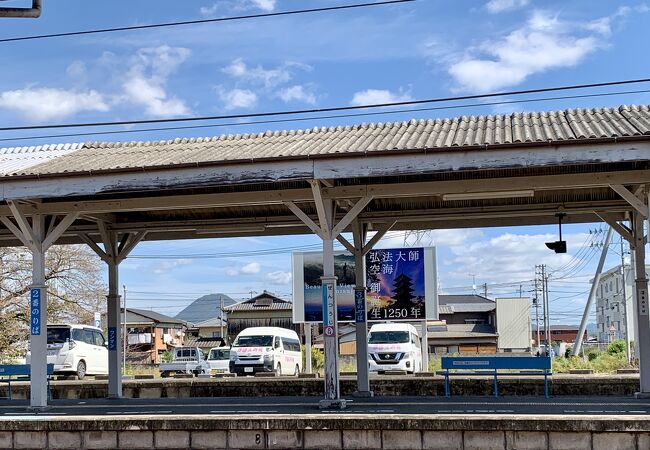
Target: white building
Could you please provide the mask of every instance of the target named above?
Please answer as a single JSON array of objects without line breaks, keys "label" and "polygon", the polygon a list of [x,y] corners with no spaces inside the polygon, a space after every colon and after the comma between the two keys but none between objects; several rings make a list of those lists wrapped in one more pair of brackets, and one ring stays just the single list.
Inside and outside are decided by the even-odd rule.
[{"label": "white building", "polygon": [[[634,306],[633,298],[634,284],[634,273],[631,265],[625,264],[625,283],[623,283],[623,275],[620,265],[602,273],[596,293],[596,307],[598,338],[598,342],[608,342],[618,339],[625,339],[627,330],[630,330],[630,340],[635,341]],[[646,273],[650,272],[650,266],[646,266]]]}]

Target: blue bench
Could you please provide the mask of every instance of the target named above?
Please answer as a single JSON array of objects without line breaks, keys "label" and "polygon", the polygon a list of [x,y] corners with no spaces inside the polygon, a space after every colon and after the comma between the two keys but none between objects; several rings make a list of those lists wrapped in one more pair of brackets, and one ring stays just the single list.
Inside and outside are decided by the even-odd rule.
[{"label": "blue bench", "polygon": [[[445,396],[450,398],[450,376],[463,375],[493,375],[494,381],[494,396],[498,398],[498,376],[544,376],[544,394],[547,399],[549,395],[548,390],[548,375],[551,374],[551,357],[519,356],[477,356],[475,357],[442,357],[442,367],[445,371]],[[501,372],[498,370],[518,370],[518,372]],[[477,370],[488,370],[492,372],[474,372]],[[454,373],[449,371],[454,369]]]},{"label": "blue bench", "polygon": [[[30,379],[31,366],[27,364],[23,364],[21,365],[0,365],[0,382],[4,382],[8,384],[8,393],[7,397],[0,397],[1,398],[12,399],[12,389],[11,385],[12,381],[21,381]],[[50,381],[54,371],[54,364],[47,364],[47,373],[48,395],[50,395]]]}]

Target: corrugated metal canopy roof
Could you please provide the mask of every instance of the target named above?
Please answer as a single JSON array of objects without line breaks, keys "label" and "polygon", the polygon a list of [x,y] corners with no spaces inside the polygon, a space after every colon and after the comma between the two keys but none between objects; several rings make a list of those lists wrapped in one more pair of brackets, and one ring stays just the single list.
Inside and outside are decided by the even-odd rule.
[{"label": "corrugated metal canopy roof", "polygon": [[635,138],[650,137],[650,105],[638,106],[622,106],[618,108],[570,109],[564,111],[515,113],[509,115],[465,116],[450,119],[418,120],[390,123],[378,123],[289,131],[269,131],[255,134],[225,135],[208,138],[192,138],[147,142],[89,142],[79,146],[71,145],[74,152],[57,155],[40,164],[16,164],[17,159],[8,156],[16,154],[6,150],[0,152],[7,155],[6,168],[2,172],[3,176],[20,175],[45,175],[177,166],[192,164],[225,163],[272,159],[327,157],[332,155],[422,150],[447,150],[457,148],[484,148],[492,146],[551,145],[617,138]]}]

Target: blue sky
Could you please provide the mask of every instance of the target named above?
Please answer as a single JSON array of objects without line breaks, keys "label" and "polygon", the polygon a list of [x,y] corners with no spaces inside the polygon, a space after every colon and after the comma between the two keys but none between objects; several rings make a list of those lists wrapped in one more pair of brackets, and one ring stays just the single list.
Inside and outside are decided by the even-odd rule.
[{"label": "blue sky", "polygon": [[[640,2],[497,0],[447,2],[420,0],[412,3],[335,12],[46,40],[3,43],[0,58],[0,119],[5,126],[85,121],[102,121],[224,114],[353,105],[648,77],[650,64],[647,53],[649,6]],[[556,270],[550,286],[554,321],[573,324],[585,300],[588,280],[594,269],[598,249],[588,246],[603,240],[605,234],[589,235],[600,225],[566,226],[569,255],[558,256],[545,249],[543,242],[555,239],[556,227],[528,227],[434,232],[430,243],[437,243],[442,293],[472,293],[472,283],[488,283],[489,295],[516,295],[530,291],[535,264],[545,263]],[[215,292],[231,293],[236,299],[266,289],[290,297],[290,248],[314,249],[319,243],[313,236],[282,238],[185,241],[140,244],[133,256],[164,256],[164,260],[129,258],[122,266],[122,279],[134,304],[173,314],[199,295]],[[67,31],[277,11],[351,3],[320,0],[234,0],[178,2],[126,1],[96,2],[61,0],[46,3],[41,20],[3,20],[0,38]],[[71,138],[36,139],[42,132],[0,134],[1,147],[90,140],[150,140],[378,121],[477,114],[650,103],[650,94],[631,95],[504,105],[483,105],[469,108],[275,124],[249,124],[243,121],[237,126]],[[241,256],[233,253],[272,248],[286,249],[278,254]],[[404,234],[394,233],[380,245],[390,247],[403,244]],[[612,253],[607,266],[615,264],[618,256]],[[24,0],[11,0],[6,6],[18,6]]]}]

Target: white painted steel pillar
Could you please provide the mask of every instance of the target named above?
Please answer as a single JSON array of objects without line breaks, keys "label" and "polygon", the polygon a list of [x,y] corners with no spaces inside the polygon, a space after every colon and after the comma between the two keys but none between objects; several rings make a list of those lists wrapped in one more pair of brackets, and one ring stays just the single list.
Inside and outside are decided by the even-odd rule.
[{"label": "white painted steel pillar", "polygon": [[[108,398],[122,398],[122,352],[120,338],[122,333],[120,325],[121,311],[121,297],[119,293],[119,265],[146,235],[146,231],[123,234],[119,240],[117,232],[109,231],[105,223],[98,221],[98,229],[104,248],[102,249],[88,234],[78,234],[79,238],[87,244],[108,266],[108,278],[109,282],[107,300],[107,337],[109,365],[109,383]],[[126,321],[126,310],[124,316]]]},{"label": "white painted steel pillar", "polygon": [[322,279],[323,299],[323,323],[325,362],[324,384],[325,390],[325,399],[320,402],[321,408],[342,407],[346,406],[340,397],[339,368],[338,327],[336,293],[336,284],[337,278],[335,275],[333,245],[333,239],[323,239],[323,275]]},{"label": "white painted steel pillar", "polygon": [[107,321],[108,365],[109,372],[108,387],[108,398],[118,398],[122,397],[122,355],[121,335],[122,335],[120,323],[121,317],[121,297],[119,294],[119,264],[113,260],[107,263],[108,269]]},{"label": "white painted steel pillar", "polygon": [[356,220],[353,224],[353,239],[355,262],[355,319],[357,374],[357,390],[354,395],[360,397],[372,397],[373,393],[370,389],[369,376],[368,353],[368,327],[366,305],[366,291],[365,256],[364,247],[366,234],[363,225]]},{"label": "white painted steel pillar", "polygon": [[648,280],[646,275],[645,262],[644,225],[644,218],[642,214],[635,210],[632,214],[633,238],[634,242],[635,280],[635,287],[634,291],[636,311],[638,319],[638,339],[637,346],[639,358],[640,378],[640,392],[636,395],[646,397],[650,396],[650,324],[648,294]]},{"label": "white painted steel pillar", "polygon": [[46,228],[45,221],[46,217],[38,212],[31,212],[31,225],[20,206],[9,199],[7,203],[15,220],[15,224],[9,217],[1,216],[0,220],[23,244],[32,254],[32,283],[29,300],[30,308],[30,408],[41,409],[47,407],[47,298],[47,291],[45,271],[45,256],[47,251],[79,216],[79,212],[73,212],[66,215],[57,223],[57,217],[50,217],[49,224]]},{"label": "white painted steel pillar", "polygon": [[311,323],[308,322],[304,324],[305,348],[305,367],[304,369],[305,373],[312,373],[312,360],[311,356],[312,350],[312,328]]},{"label": "white painted steel pillar", "polygon": [[39,214],[32,217],[32,228],[34,240],[32,251],[32,283],[30,295],[30,349],[31,353],[30,370],[30,408],[47,408],[48,393],[47,372],[47,290],[45,274],[45,251],[43,244],[45,237],[45,217]]}]

